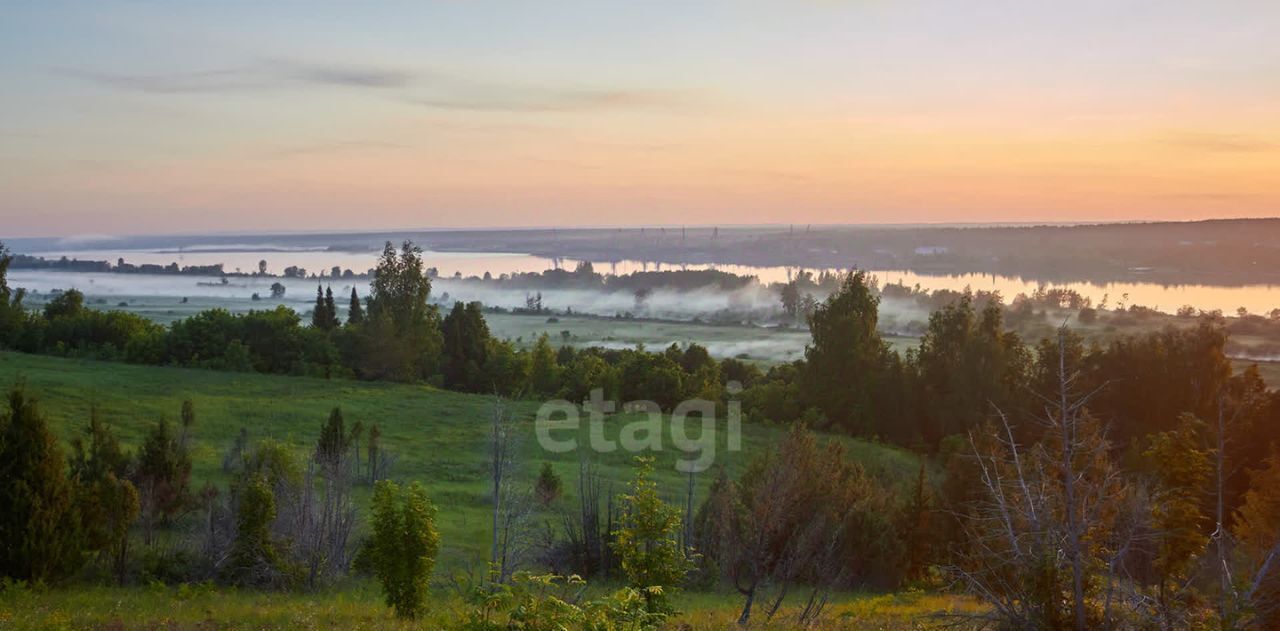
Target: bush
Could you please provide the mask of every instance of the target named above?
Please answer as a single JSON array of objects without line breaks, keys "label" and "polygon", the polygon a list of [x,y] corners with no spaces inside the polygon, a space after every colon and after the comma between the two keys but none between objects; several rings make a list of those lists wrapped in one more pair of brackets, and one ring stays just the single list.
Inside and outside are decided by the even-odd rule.
[{"label": "bush", "polygon": [[513,576],[510,584],[486,585],[477,587],[471,594],[471,606],[461,627],[466,631],[559,631],[567,629],[623,629],[642,631],[660,628],[667,616],[662,613],[651,613],[645,610],[645,592],[631,588],[624,588],[606,597],[579,604],[573,597],[585,588],[585,581],[578,576],[534,575],[519,571]]},{"label": "bush", "polygon": [[619,498],[623,509],[618,530],[614,532],[613,549],[631,586],[641,593],[645,601],[646,611],[668,613],[667,594],[682,582],[692,565],[678,539],[682,524],[679,509],[667,504],[659,497],[656,484],[652,479],[652,458],[637,458],[638,468],[628,493]]},{"label": "bush", "polygon": [[436,510],[421,485],[415,481],[403,490],[393,482],[381,481],[375,486],[372,508],[373,515],[370,559],[375,575],[381,583],[388,606],[393,608],[397,617],[411,619],[423,613],[429,578],[434,567],[439,545],[439,537],[434,524]]},{"label": "bush", "polygon": [[62,578],[77,570],[83,562],[83,542],[73,501],[75,489],[66,474],[65,461],[57,442],[33,400],[27,398],[20,388],[15,387],[9,395],[8,408],[0,417],[0,543],[0,576],[35,582]]},{"label": "bush", "polygon": [[554,470],[550,463],[544,463],[541,470],[535,486],[535,494],[540,502],[544,505],[549,505],[559,497],[562,491],[562,481],[560,477]]}]

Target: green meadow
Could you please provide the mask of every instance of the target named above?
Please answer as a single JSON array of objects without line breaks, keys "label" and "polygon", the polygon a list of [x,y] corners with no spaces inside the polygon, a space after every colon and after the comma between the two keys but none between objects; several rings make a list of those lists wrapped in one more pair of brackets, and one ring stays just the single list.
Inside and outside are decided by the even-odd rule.
[{"label": "green meadow", "polygon": [[[129,448],[136,448],[149,427],[163,417],[176,422],[183,399],[193,400],[197,414],[192,441],[194,489],[208,481],[224,489],[230,477],[222,469],[223,457],[243,427],[253,440],[272,438],[292,446],[301,459],[307,457],[331,408],[340,407],[347,422],[379,426],[383,448],[395,456],[392,479],[421,481],[437,506],[442,548],[435,583],[446,586],[451,576],[484,568],[490,538],[487,439],[494,407],[493,397],[445,391],[426,386],[209,371],[196,369],[141,366],[0,352],[0,384],[22,383],[65,444],[81,431],[94,407]],[[233,620],[246,627],[295,626],[382,627],[390,621],[373,585],[355,579],[327,596],[242,593],[171,588],[76,588],[68,592],[7,594],[0,603],[0,626],[23,626],[39,618],[70,628],[110,623],[115,618],[198,624],[211,617],[218,627]],[[565,493],[553,506],[540,509],[533,522],[537,528],[560,528],[561,513],[577,509],[575,492],[580,460],[589,460],[601,478],[604,494],[621,492],[632,473],[634,454],[622,449],[603,454],[589,451],[585,417],[577,451],[550,453],[540,447],[533,431],[537,402],[519,401],[505,403],[520,420],[518,470],[531,484],[543,463],[549,461],[564,481]],[[871,474],[905,484],[914,479],[921,461],[908,451],[834,435]],[[727,420],[717,420],[714,460],[736,478],[752,456],[780,437],[787,427],[742,423],[741,452],[727,449]],[[671,419],[663,418],[661,450],[647,453],[655,458],[657,478],[670,502],[683,504],[688,479],[674,468],[677,460],[690,457],[676,449],[670,437]],[[732,620],[737,594],[688,594],[685,600],[709,621]],[[601,427],[608,439],[645,418],[636,413],[607,416]],[[714,474],[696,475],[696,502],[700,501]],[[357,509],[368,501],[368,486],[358,486]],[[703,428],[693,418],[686,434],[697,438]],[[569,430],[557,430],[558,441],[573,437]]]}]

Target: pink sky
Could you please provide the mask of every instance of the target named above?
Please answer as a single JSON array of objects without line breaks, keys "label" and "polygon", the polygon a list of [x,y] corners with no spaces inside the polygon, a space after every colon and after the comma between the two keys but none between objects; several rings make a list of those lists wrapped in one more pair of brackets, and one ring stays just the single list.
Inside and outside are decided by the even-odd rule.
[{"label": "pink sky", "polygon": [[297,7],[207,6],[162,12],[149,5],[21,8],[0,26],[0,74],[8,89],[0,107],[0,236],[168,232],[563,225],[1042,221],[1184,219],[1280,215],[1280,7],[1277,3],[1081,2],[1050,8],[1039,3],[833,2],[799,3],[597,3],[577,5],[441,3],[414,8],[317,4],[303,16]]}]

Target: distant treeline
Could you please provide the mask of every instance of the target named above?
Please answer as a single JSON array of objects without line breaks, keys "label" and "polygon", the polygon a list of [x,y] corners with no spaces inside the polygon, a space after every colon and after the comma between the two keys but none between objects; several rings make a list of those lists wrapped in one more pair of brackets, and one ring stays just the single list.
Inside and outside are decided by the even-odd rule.
[{"label": "distant treeline", "polygon": [[[309,327],[295,311],[284,307],[238,314],[215,308],[163,327],[135,314],[85,308],[82,295],[73,289],[56,296],[39,313],[22,308],[19,289],[6,305],[0,345],[28,352],[83,356],[159,365],[431,383],[448,389],[582,400],[591,388],[600,387],[611,400],[656,400],[665,409],[690,396],[722,401],[724,383],[738,380],[746,389],[741,395],[749,415],[778,423],[804,419],[813,425],[907,445],[937,448],[947,436],[961,435],[999,409],[1031,407],[1048,353],[1043,342],[1029,342],[1008,329],[1018,304],[1094,308],[1077,295],[1059,292],[1022,298],[1010,310],[996,293],[921,293],[897,286],[875,289],[862,271],[839,278],[803,275],[789,285],[838,288],[823,299],[810,298],[804,317],[813,336],[804,360],[775,367],[762,374],[758,367],[736,359],[715,360],[697,343],[658,351],[556,348],[545,335],[528,351],[490,334],[480,303],[456,303],[444,315],[429,301],[433,283],[417,248],[407,241],[398,251],[388,243],[372,277],[370,295],[336,298],[319,287]],[[1184,411],[1206,415],[1226,386],[1263,388],[1255,372],[1233,375],[1224,351],[1228,336],[1220,318],[1208,318],[1197,325],[1117,338],[1106,346],[1086,346],[1075,333],[1070,335],[1085,383],[1109,385],[1093,412],[1114,422],[1113,437],[1125,442],[1166,428]],[[881,295],[913,298],[933,307],[919,347],[903,354],[890,350],[877,329]],[[556,270],[523,278],[561,279],[631,288],[648,275],[601,276],[585,264],[572,272]],[[743,278],[712,271],[676,273],[696,287],[717,276],[731,287]],[[348,304],[346,322],[338,319],[337,299]]]}]

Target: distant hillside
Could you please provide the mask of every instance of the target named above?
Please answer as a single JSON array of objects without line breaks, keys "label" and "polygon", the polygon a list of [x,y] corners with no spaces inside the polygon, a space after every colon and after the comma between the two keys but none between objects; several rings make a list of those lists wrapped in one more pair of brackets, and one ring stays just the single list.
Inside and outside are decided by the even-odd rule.
[{"label": "distant hillside", "polygon": [[[495,230],[416,230],[343,233],[132,237],[99,242],[79,240],[76,247],[139,248],[191,248],[241,250],[247,247],[316,248],[349,251],[377,251],[385,240],[411,239],[430,251],[513,252],[549,257],[606,261],[639,260],[672,264],[728,264],[830,268],[902,269],[922,272],[1011,274],[1051,282],[1143,280],[1164,283],[1246,284],[1280,282],[1280,218],[1172,222],[1057,225],[931,226],[927,225],[809,226],[733,226]],[[19,253],[60,247],[57,239],[15,239],[8,244]]]}]

